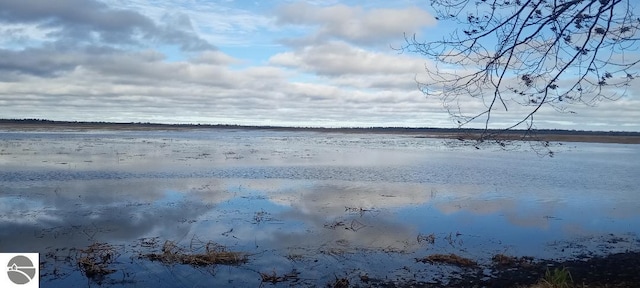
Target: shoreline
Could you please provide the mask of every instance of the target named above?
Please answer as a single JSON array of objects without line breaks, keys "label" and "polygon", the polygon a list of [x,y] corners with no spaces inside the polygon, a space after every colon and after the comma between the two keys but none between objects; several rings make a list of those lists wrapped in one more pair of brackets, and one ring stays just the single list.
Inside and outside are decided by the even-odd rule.
[{"label": "shoreline", "polygon": [[[630,250],[625,252],[611,253],[590,256],[584,255],[578,259],[547,259],[522,256],[518,257],[501,254],[495,254],[489,263],[478,263],[473,259],[463,258],[453,254],[431,254],[432,261],[414,260],[423,264],[425,269],[446,270],[450,271],[426,281],[408,275],[379,275],[356,269],[333,279],[305,279],[312,282],[305,282],[302,273],[308,272],[309,267],[303,262],[321,258],[322,253],[299,255],[299,259],[290,259],[293,272],[289,273],[261,270],[255,270],[245,284],[260,281],[260,285],[281,283],[305,287],[314,287],[324,282],[334,287],[436,287],[442,288],[455,287],[519,287],[523,288],[558,287],[638,287],[640,283],[640,276],[637,272],[640,267],[640,250]],[[41,281],[48,283],[65,278],[72,274],[80,274],[90,283],[111,286],[108,284],[135,284],[141,280],[126,276],[118,280],[127,268],[151,265],[171,269],[177,265],[194,269],[213,269],[218,266],[234,267],[238,269],[245,269],[251,263],[260,261],[258,254],[247,251],[236,251],[212,241],[207,241],[206,250],[180,246],[169,240],[163,242],[157,237],[152,238],[140,238],[138,243],[122,244],[112,244],[108,242],[95,242],[85,247],[68,247],[52,249],[45,253],[40,264],[43,270]],[[551,272],[557,275],[558,270],[565,271],[570,278],[560,283],[567,286],[551,286],[541,285]],[[120,259],[129,259],[129,266]],[[216,249],[208,249],[214,245]],[[335,283],[347,284],[339,286]]]},{"label": "shoreline", "polygon": [[410,136],[423,138],[457,139],[463,141],[476,141],[482,138],[487,141],[533,141],[566,142],[604,143],[629,144],[640,144],[640,132],[610,131],[612,132],[596,131],[550,130],[511,130],[507,131],[495,130],[443,128],[412,128],[390,127],[351,128],[288,127],[266,126],[218,125],[186,124],[125,123],[105,122],[78,122],[27,120],[0,120],[0,131],[18,132],[23,131],[31,132],[38,131],[89,131],[93,130],[112,131],[178,131],[201,130],[244,130],[304,132],[355,134],[385,134]]}]

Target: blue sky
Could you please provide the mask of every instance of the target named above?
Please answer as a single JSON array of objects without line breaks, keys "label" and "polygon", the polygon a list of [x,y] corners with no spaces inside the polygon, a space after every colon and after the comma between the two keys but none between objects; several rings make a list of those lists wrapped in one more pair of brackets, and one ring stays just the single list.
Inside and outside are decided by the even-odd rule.
[{"label": "blue sky", "polygon": [[[318,127],[362,127],[385,126],[424,127],[455,127],[439,99],[426,99],[415,83],[433,63],[415,54],[402,54],[392,48],[403,44],[403,33],[416,34],[422,39],[437,40],[456,28],[437,22],[427,1],[214,1],[122,0],[0,0],[0,105],[3,109],[0,118],[41,118],[55,120],[266,125]],[[536,119],[537,128],[640,131],[640,100],[636,94],[639,84],[632,84],[626,96],[616,101],[599,103],[596,107],[572,107],[576,114],[560,113],[552,109],[542,109]],[[513,122],[512,116],[495,113],[495,129]],[[466,109],[481,109],[476,102],[460,103]]]}]

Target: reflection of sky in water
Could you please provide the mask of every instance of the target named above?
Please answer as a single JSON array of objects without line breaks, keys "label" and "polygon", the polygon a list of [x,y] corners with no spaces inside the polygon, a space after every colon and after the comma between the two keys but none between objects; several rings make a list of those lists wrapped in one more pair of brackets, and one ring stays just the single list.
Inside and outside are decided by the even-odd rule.
[{"label": "reflection of sky in water", "polygon": [[[571,257],[552,244],[567,241],[598,242],[602,235],[640,234],[640,203],[637,174],[640,169],[640,146],[578,143],[556,146],[557,158],[541,158],[529,152],[490,150],[477,151],[471,147],[446,146],[439,140],[392,135],[329,134],[300,132],[244,131],[229,130],[180,132],[0,133],[0,251],[47,252],[54,248],[85,247],[95,241],[134,246],[142,237],[157,237],[187,246],[196,239],[216,242],[253,255],[244,266],[216,270],[217,281],[260,284],[257,271],[285,273],[295,267],[323,286],[338,271],[384,275],[434,274],[412,259],[432,253],[455,253],[485,261],[496,253],[542,257]],[[192,285],[210,277],[208,273],[188,267],[165,268],[157,263],[134,261],[131,268],[154,279],[139,275],[138,284],[182,283]],[[618,246],[606,246],[609,252],[638,247],[639,243],[624,242]],[[434,244],[425,243],[419,238],[431,234],[436,237]]]}]

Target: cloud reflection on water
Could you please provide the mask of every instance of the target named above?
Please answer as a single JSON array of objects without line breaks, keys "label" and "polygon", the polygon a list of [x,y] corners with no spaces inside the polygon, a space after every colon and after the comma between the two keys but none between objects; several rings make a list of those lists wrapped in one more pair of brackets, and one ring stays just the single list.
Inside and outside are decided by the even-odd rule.
[{"label": "cloud reflection on water", "polygon": [[[448,149],[435,140],[387,135],[365,135],[277,132],[171,132],[102,133],[0,134],[1,163],[0,180],[0,251],[44,251],[52,247],[84,247],[93,242],[131,244],[146,236],[186,244],[193,239],[211,241],[259,256],[247,264],[258,271],[277,262],[281,270],[292,265],[286,257],[296,253],[322,255],[327,262],[339,257],[373,267],[361,253],[383,253],[401,267],[414,257],[434,252],[459,253],[480,257],[506,250],[513,253],[545,255],[547,243],[590,235],[640,233],[640,203],[636,196],[637,179],[630,176],[640,162],[628,162],[640,157],[638,146],[625,146],[610,155],[597,144],[592,151],[587,144],[577,150],[568,150],[551,159],[510,151],[477,151],[459,147]],[[419,237],[432,234],[436,239],[435,244],[426,243]],[[326,262],[326,273],[336,267]],[[615,161],[601,162],[608,157],[615,157]]]},{"label": "cloud reflection on water", "polygon": [[201,179],[174,181],[136,180],[104,180],[51,182],[10,189],[8,193],[2,195],[2,203],[11,203],[0,207],[0,224],[3,232],[0,244],[2,251],[13,251],[21,249],[40,251],[46,247],[58,247],[81,246],[94,241],[119,242],[134,241],[139,238],[151,235],[171,238],[189,233],[190,227],[185,219],[196,219],[210,209],[211,205],[232,197],[223,191],[206,190],[213,182]]}]

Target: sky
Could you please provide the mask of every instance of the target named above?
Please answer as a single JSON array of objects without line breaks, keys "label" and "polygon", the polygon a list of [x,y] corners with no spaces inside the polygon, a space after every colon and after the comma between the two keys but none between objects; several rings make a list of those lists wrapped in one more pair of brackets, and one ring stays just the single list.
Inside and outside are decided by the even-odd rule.
[{"label": "sky", "polygon": [[[84,121],[223,124],[314,127],[456,127],[439,99],[426,98],[415,83],[433,63],[417,54],[401,53],[396,49],[404,43],[404,35],[413,35],[426,40],[439,40],[457,27],[440,23],[426,0],[366,1],[304,1],[109,0],[0,0],[0,118]],[[633,82],[625,96],[618,100],[601,102],[594,107],[572,107],[573,113],[561,113],[551,109],[542,109],[536,116],[536,128],[555,129],[640,131],[640,83]],[[495,113],[493,129],[511,125],[515,118]],[[475,103],[460,103],[461,107],[474,108]]]}]

